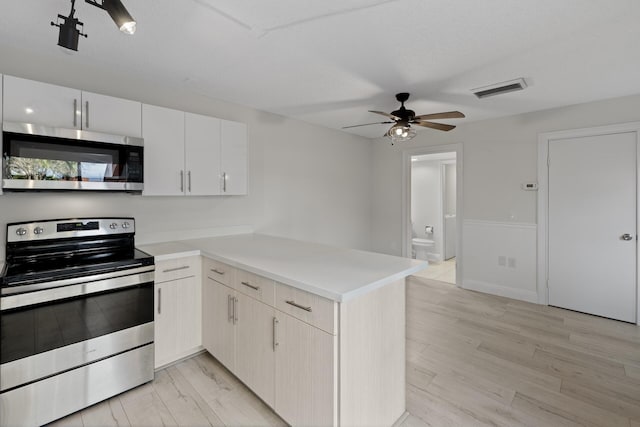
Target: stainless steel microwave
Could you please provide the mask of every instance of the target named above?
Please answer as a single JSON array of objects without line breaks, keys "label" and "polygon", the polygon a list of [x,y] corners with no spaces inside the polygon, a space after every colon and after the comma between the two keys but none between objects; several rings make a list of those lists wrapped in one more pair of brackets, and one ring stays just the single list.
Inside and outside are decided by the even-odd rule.
[{"label": "stainless steel microwave", "polygon": [[55,128],[23,123],[5,123],[3,124],[2,159],[2,188],[6,191],[21,191],[38,190],[42,191],[73,190],[142,192],[143,188],[143,164],[144,154],[143,139],[139,138],[84,131],[80,130]]}]

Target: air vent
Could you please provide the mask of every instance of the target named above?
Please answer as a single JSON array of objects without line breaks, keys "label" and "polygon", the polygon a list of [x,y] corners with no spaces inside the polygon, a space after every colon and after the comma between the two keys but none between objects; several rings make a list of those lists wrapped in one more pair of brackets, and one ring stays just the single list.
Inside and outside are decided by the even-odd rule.
[{"label": "air vent", "polygon": [[499,83],[474,89],[471,91],[480,99],[488,97],[502,94],[515,91],[522,90],[528,86],[523,78],[519,78],[514,80]]}]

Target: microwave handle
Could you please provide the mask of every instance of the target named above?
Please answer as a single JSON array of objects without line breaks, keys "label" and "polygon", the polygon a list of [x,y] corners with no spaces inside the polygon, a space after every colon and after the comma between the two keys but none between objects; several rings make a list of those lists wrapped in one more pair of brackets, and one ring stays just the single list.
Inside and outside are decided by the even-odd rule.
[{"label": "microwave handle", "polygon": [[89,101],[86,101],[85,104],[85,128],[88,129],[89,127]]}]

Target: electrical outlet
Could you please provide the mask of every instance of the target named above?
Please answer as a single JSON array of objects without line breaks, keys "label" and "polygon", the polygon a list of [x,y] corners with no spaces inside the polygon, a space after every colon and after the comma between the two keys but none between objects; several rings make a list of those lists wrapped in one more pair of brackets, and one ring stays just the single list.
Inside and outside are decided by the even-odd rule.
[{"label": "electrical outlet", "polygon": [[516,266],[516,259],[512,257],[509,257],[507,261],[508,261],[508,267],[511,268],[515,268]]},{"label": "electrical outlet", "polygon": [[498,256],[498,266],[502,266],[502,267],[506,266],[506,256]]}]

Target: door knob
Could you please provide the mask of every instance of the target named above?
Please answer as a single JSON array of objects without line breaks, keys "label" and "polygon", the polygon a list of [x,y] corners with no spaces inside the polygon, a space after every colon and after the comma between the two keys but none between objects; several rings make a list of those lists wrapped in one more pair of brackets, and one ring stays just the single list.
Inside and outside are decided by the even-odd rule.
[{"label": "door knob", "polygon": [[633,240],[633,239],[632,235],[631,235],[627,233],[625,235],[624,233],[621,237],[622,240],[627,241]]}]

